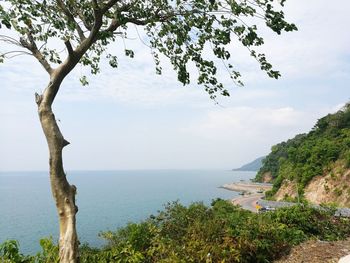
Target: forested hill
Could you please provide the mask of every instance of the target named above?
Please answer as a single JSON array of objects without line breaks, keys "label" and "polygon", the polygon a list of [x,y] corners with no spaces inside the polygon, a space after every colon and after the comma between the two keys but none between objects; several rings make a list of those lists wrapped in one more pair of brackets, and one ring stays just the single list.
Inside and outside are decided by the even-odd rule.
[{"label": "forested hill", "polygon": [[[350,204],[350,113],[350,103],[347,103],[341,110],[333,114],[330,114],[318,120],[316,124],[310,132],[306,134],[300,134],[289,140],[278,144],[272,147],[271,152],[263,161],[263,165],[257,174],[256,181],[272,181],[274,185],[272,190],[268,195],[277,199],[286,199],[295,197],[299,188],[299,195],[317,203],[325,201],[336,201],[346,205]],[[321,189],[312,189],[311,185],[314,185]],[[312,193],[311,192],[323,195],[323,198]]]}]

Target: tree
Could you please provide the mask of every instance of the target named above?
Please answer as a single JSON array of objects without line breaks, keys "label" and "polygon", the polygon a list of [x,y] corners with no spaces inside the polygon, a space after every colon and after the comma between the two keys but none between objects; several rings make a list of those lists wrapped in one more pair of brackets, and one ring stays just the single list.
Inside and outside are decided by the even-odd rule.
[{"label": "tree", "polygon": [[[35,94],[39,117],[49,148],[50,182],[59,217],[60,234],[59,241],[60,262],[79,262],[78,241],[75,216],[78,210],[75,201],[76,187],[68,183],[63,166],[62,151],[69,143],[63,136],[57,124],[52,108],[53,103],[63,81],[77,64],[89,66],[93,75],[100,72],[99,65],[102,55],[107,52],[106,58],[114,69],[118,66],[117,56],[108,53],[108,45],[127,36],[127,29],[131,24],[143,28],[147,35],[155,63],[156,73],[161,74],[160,55],[169,59],[181,83],[185,85],[190,83],[189,64],[195,65],[198,70],[197,83],[203,86],[213,100],[217,94],[228,96],[229,92],[217,78],[216,59],[223,61],[231,77],[238,85],[242,85],[239,72],[228,62],[231,55],[227,48],[234,36],[247,48],[250,55],[260,63],[261,69],[273,78],[278,78],[280,74],[274,70],[264,54],[256,52],[254,48],[263,44],[264,40],[257,32],[257,26],[252,24],[259,20],[278,34],[284,31],[296,31],[296,25],[286,22],[282,10],[285,0],[276,1],[272,0],[198,0],[186,1],[150,0],[146,1],[137,0],[4,0],[0,6],[0,24],[2,32],[0,38],[3,42],[17,46],[20,50],[3,51],[0,56],[0,62],[15,55],[30,54],[39,62],[49,75],[50,80],[42,94]],[[57,51],[57,45],[52,43],[59,41],[64,43],[66,52],[65,57]],[[125,56],[134,57],[134,51],[125,48]],[[83,85],[89,84],[85,76],[80,79]],[[207,55],[206,49],[212,50],[212,56]]]}]

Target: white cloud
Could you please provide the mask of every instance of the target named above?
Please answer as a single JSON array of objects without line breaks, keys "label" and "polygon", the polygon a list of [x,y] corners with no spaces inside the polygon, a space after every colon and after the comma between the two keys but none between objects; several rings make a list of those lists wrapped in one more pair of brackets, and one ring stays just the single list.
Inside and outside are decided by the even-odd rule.
[{"label": "white cloud", "polygon": [[350,2],[344,1],[339,4],[330,1],[322,0],[311,0],[306,3],[301,1],[288,1],[285,12],[290,21],[294,21],[300,29],[296,32],[284,34],[279,37],[271,37],[266,45],[266,50],[277,66],[289,77],[297,78],[308,77],[326,77],[342,69],[342,65],[349,62],[341,59],[344,54],[349,54],[350,35],[345,33],[350,22],[350,17],[344,10],[350,10]]},{"label": "white cloud", "polygon": [[[64,82],[55,102],[58,117],[63,116],[62,131],[74,140],[68,153],[70,167],[75,169],[153,168],[230,167],[267,153],[271,145],[292,137],[298,133],[308,131],[317,119],[330,112],[336,111],[349,96],[346,84],[350,79],[349,71],[350,37],[346,32],[350,19],[348,13],[350,2],[343,1],[337,4],[324,0],[296,1],[288,0],[285,15],[299,26],[299,31],[278,36],[264,31],[266,45],[262,48],[274,66],[281,71],[283,79],[273,82],[260,70],[258,65],[248,54],[246,49],[238,47],[232,42],[232,55],[237,69],[241,71],[246,84],[246,88],[237,88],[228,80],[226,71],[220,70],[220,77],[231,90],[231,97],[217,99],[221,106],[214,106],[203,89],[195,86],[182,87],[168,62],[163,61],[164,74],[160,76],[155,75],[154,64],[148,48],[138,41],[135,31],[129,36],[136,39],[125,44],[135,50],[135,59],[124,58],[124,44],[118,41],[114,47],[119,59],[119,69],[113,70],[103,61],[101,74],[90,78],[90,87],[81,87],[78,77],[87,72],[79,65]],[[0,75],[2,94],[0,98],[0,117],[2,124],[0,131],[0,169],[46,169],[46,146],[37,117],[33,94],[44,89],[48,80],[47,74],[33,58],[28,56],[15,58],[0,66]],[[17,162],[18,152],[24,157]],[[90,105],[101,107],[99,111]],[[86,127],[82,135],[80,127]],[[109,109],[104,116],[104,107]],[[123,163],[120,167],[117,160]]]},{"label": "white cloud", "polygon": [[[350,18],[345,10],[350,7],[350,3],[336,4],[323,0],[313,0],[306,3],[299,1],[288,1],[285,13],[290,21],[295,21],[299,26],[299,31],[278,36],[268,30],[262,30],[267,44],[261,49],[266,53],[277,69],[283,73],[283,79],[292,80],[303,78],[314,78],[321,79],[343,75],[348,76],[346,72],[342,71],[347,60],[342,59],[345,53],[349,54],[350,35],[344,33],[345,25],[350,24]],[[89,71],[78,66],[68,79],[64,82],[58,98],[65,100],[82,100],[113,99],[118,102],[150,106],[174,104],[202,104],[208,98],[202,88],[188,87],[182,88],[181,84],[176,80],[176,75],[167,61],[163,60],[164,73],[161,77],[155,75],[154,63],[149,48],[139,41],[137,32],[131,27],[130,36],[131,40],[126,42],[127,47],[135,50],[135,59],[125,58],[123,53],[124,45],[120,40],[110,49],[118,55],[120,67],[116,70],[109,68],[106,62],[102,63],[102,74],[90,77],[90,87],[81,87],[78,78]],[[33,58],[29,57],[25,59],[18,58],[12,63],[6,65],[0,75],[5,84],[11,82],[11,89],[17,90],[40,91],[44,89],[48,78],[46,73]],[[282,82],[269,82],[267,77],[259,68],[258,64],[249,55],[247,50],[233,42],[232,47],[233,58],[238,70],[242,71],[244,80],[250,89],[264,83],[268,85],[283,85]],[[248,96],[268,96],[271,100],[279,92],[273,91],[275,95],[269,96],[273,92],[266,91],[258,93],[255,89],[253,93],[247,88],[242,92],[232,91],[234,100],[246,101]],[[234,86],[228,79],[227,72],[222,70],[220,76],[229,88]],[[329,14],[337,14],[331,18]],[[142,29],[138,32],[143,36]]]},{"label": "white cloud", "polygon": [[[290,33],[284,33],[279,36],[266,28],[265,24],[261,22],[259,31],[265,39],[265,44],[258,49],[267,55],[268,60],[274,65],[275,69],[279,70],[282,74],[282,79],[292,80],[316,78],[323,79],[335,78],[341,74],[344,75],[343,69],[349,66],[349,59],[344,59],[344,55],[350,56],[350,34],[346,34],[348,25],[350,24],[350,16],[344,10],[350,10],[350,2],[342,1],[340,5],[330,1],[322,0],[312,0],[308,1],[286,1],[285,13],[288,21],[293,22],[298,26],[298,31]],[[249,57],[247,50],[235,41],[232,50],[234,60],[241,70],[244,80],[247,85],[256,85],[257,82],[266,82],[266,78],[260,70],[256,62]]]},{"label": "white cloud", "polygon": [[223,149],[226,154],[222,154],[223,163],[227,162],[231,158],[233,163],[238,165],[268,153],[272,145],[291,138],[300,133],[308,132],[313,126],[318,118],[322,117],[330,109],[324,109],[316,111],[303,111],[297,110],[291,107],[269,108],[263,107],[231,107],[229,108],[224,108],[208,111],[205,117],[199,121],[192,123],[188,126],[182,128],[182,132],[202,141],[207,145],[215,144],[218,149]]},{"label": "white cloud", "polygon": [[265,139],[273,137],[277,134],[290,129],[300,129],[305,123],[304,114],[289,107],[273,109],[269,108],[234,107],[230,107],[209,111],[205,119],[183,130],[209,139],[218,140],[242,140],[242,138],[249,140],[259,138]]}]

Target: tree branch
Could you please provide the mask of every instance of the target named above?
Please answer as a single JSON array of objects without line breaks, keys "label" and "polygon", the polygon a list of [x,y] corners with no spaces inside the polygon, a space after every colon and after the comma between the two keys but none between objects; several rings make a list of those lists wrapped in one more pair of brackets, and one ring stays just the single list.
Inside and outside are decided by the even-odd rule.
[{"label": "tree branch", "polygon": [[[107,28],[107,29],[104,30],[104,32],[108,32],[112,33],[122,24],[116,19],[112,19],[111,23],[110,24]],[[130,2],[129,4],[126,4],[120,8],[119,8],[115,11],[120,13],[122,12],[127,11],[128,11],[128,9],[132,6]],[[111,5],[110,9],[112,7]]]},{"label": "tree branch", "polygon": [[23,55],[32,55],[32,53],[26,51],[20,50],[16,51],[9,51],[4,53],[0,53],[0,57],[7,58],[11,59],[12,58]]},{"label": "tree branch", "polygon": [[170,13],[166,15],[157,15],[156,17],[148,18],[150,19],[146,19],[140,20],[142,19],[132,18],[133,17],[126,18],[127,22],[134,23],[132,24],[139,25],[146,25],[151,22],[153,21],[158,22],[165,22],[169,20],[169,19],[178,15],[182,15],[182,13],[177,13],[173,12],[175,13]]},{"label": "tree branch", "polygon": [[81,41],[84,41],[86,38],[83,31],[80,26],[75,19],[73,15],[68,9],[65,5],[62,0],[57,0],[57,3],[60,8],[66,16],[69,21],[73,23]]},{"label": "tree branch", "polygon": [[101,10],[101,11],[103,14],[107,12],[112,6],[116,4],[119,0],[109,0],[103,7]]},{"label": "tree branch", "polygon": [[20,42],[21,46],[29,50],[32,54],[39,62],[50,75],[52,75],[51,74],[53,70],[51,66],[43,55],[38,49],[36,44],[30,32],[27,33],[28,41],[26,40],[22,37],[20,38]]},{"label": "tree branch", "polygon": [[62,145],[63,143],[62,147],[64,147],[70,144],[70,142],[63,138],[63,142]]},{"label": "tree branch", "polygon": [[67,40],[64,42],[68,51],[69,55],[65,61],[56,69],[54,71],[52,75],[51,82],[47,89],[46,96],[50,103],[52,103],[59,89],[60,85],[63,80],[76,65],[85,53],[94,43],[97,39],[97,36],[101,28],[102,24],[102,14],[100,10],[96,10],[95,15],[94,23],[91,29],[89,36],[82,41],[74,50],[69,40]]},{"label": "tree branch", "polygon": [[68,51],[69,56],[73,56],[74,54],[74,52],[71,44],[69,40],[66,40],[64,43]]},{"label": "tree branch", "polygon": [[1,34],[0,37],[0,41],[2,41],[8,44],[16,45],[17,46],[22,47],[21,43],[17,40],[11,37],[4,35]]},{"label": "tree branch", "polygon": [[98,4],[97,1],[98,0],[92,0],[92,2],[93,8],[97,10],[100,9]]},{"label": "tree branch", "polygon": [[115,31],[120,25],[116,19],[112,19],[111,23],[110,24],[107,29],[103,30],[106,32],[111,32],[111,33]]},{"label": "tree branch", "polygon": [[35,100],[38,106],[40,106],[41,102],[43,98],[41,94],[40,96],[38,93],[35,93]]},{"label": "tree branch", "polygon": [[87,22],[84,17],[84,15],[79,11],[81,10],[77,10],[77,13],[79,17],[85,28],[89,30],[90,32],[92,29],[92,25]]}]

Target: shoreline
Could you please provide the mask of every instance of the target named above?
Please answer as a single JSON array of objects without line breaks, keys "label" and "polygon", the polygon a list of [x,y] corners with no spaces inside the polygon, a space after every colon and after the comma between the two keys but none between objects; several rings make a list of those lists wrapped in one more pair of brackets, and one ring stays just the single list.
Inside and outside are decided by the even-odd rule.
[{"label": "shoreline", "polygon": [[241,192],[248,193],[248,192],[253,193],[266,192],[264,191],[271,190],[272,188],[272,184],[265,184],[245,182],[238,182],[234,183],[231,183],[225,184],[219,187],[228,190],[237,192]]},{"label": "shoreline", "polygon": [[231,191],[240,192],[242,196],[238,196],[231,199],[231,203],[235,205],[239,205],[243,208],[249,210],[253,212],[257,212],[257,202],[263,198],[265,194],[264,195],[265,191],[272,189],[272,184],[264,184],[245,182],[238,182],[234,183],[231,183],[220,186],[220,188],[226,189]]}]

